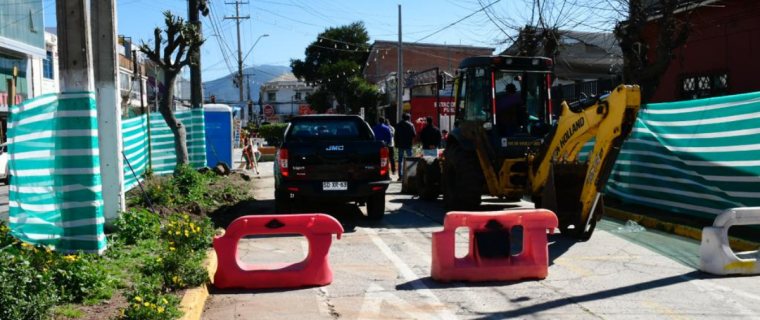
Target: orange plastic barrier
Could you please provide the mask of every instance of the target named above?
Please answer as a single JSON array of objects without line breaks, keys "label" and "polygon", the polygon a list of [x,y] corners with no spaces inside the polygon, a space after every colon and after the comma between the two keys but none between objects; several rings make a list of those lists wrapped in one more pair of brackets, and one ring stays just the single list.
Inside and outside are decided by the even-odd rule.
[{"label": "orange plastic barrier", "polygon": [[[552,211],[541,209],[497,212],[449,212],[445,218],[443,231],[433,232],[432,243],[432,278],[437,281],[445,282],[454,281],[507,281],[531,278],[544,279],[548,274],[548,250],[546,230],[553,234],[558,222],[556,215]],[[468,255],[462,258],[455,258],[455,230],[460,227],[469,228],[469,248]],[[523,226],[523,251],[513,256],[510,250],[509,232],[513,230],[512,226]]]},{"label": "orange plastic barrier", "polygon": [[[218,266],[214,279],[214,286],[218,288],[236,288],[253,289],[276,288],[290,288],[308,286],[318,286],[330,284],[333,278],[332,272],[327,258],[332,239],[332,234],[337,234],[338,240],[344,231],[339,222],[331,216],[320,214],[295,214],[291,215],[269,215],[240,217],[231,223],[223,236],[215,237],[213,243],[218,259]],[[309,242],[309,253],[303,261],[291,264],[284,263],[264,264],[246,264],[239,260],[237,247],[240,239],[245,236],[252,235],[273,235],[276,234],[303,234]]]}]

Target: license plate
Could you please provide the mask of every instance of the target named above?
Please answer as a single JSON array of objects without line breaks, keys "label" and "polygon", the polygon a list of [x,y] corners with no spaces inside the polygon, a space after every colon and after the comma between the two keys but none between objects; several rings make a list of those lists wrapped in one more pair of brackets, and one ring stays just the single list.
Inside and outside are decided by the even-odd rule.
[{"label": "license plate", "polygon": [[340,191],[347,190],[347,182],[323,182],[323,190],[328,191]]}]

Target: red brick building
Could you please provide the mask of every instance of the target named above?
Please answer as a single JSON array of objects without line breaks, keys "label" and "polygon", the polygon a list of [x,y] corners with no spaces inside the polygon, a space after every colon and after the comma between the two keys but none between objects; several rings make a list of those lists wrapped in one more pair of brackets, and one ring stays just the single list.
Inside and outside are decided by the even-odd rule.
[{"label": "red brick building", "polygon": [[[448,72],[453,74],[462,60],[467,57],[482,55],[492,55],[495,49],[488,47],[481,47],[458,45],[449,45],[418,43],[405,43],[402,48],[403,54],[403,67],[404,72],[410,71],[414,72],[439,67],[441,72]],[[391,74],[396,72],[398,60],[397,41],[375,41],[371,48],[370,54],[363,70],[363,75],[368,82],[375,83],[384,80]]]},{"label": "red brick building", "polygon": [[[495,49],[490,47],[481,47],[457,45],[449,45],[418,43],[403,43],[403,69],[405,74],[404,79],[408,79],[410,74],[438,67],[440,72],[454,75],[456,70],[463,59],[473,56],[493,55]],[[396,73],[398,69],[398,41],[375,41],[371,48],[370,53],[363,70],[363,76],[369,83],[376,84],[383,95],[377,114],[388,116],[394,123],[396,119],[395,105],[396,97]],[[430,97],[434,93],[428,88],[420,88],[409,94],[409,88],[405,88],[404,100],[407,112],[413,107],[406,103],[413,97]],[[431,104],[423,108],[435,110],[435,106]],[[416,106],[417,112],[424,106]]]},{"label": "red brick building", "polygon": [[[692,33],[684,46],[676,50],[676,56],[663,77],[651,102],[665,102],[687,100],[760,91],[760,82],[756,79],[760,73],[760,2],[756,0],[703,1],[691,13],[690,21],[693,27]],[[655,21],[651,21],[645,34],[651,48],[655,47],[657,27]],[[652,53],[656,50],[650,49]]]}]

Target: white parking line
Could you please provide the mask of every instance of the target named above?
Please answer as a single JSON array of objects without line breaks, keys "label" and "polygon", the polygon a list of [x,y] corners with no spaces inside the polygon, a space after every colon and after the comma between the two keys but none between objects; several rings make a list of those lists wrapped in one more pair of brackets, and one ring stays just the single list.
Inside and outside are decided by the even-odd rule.
[{"label": "white parking line", "polygon": [[428,303],[435,307],[429,310],[436,310],[437,317],[441,319],[457,319],[457,317],[447,309],[444,306],[440,301],[424,283],[420,281],[418,276],[414,273],[412,269],[399,258],[377,234],[377,233],[374,229],[362,229],[367,233],[369,237],[386,257],[389,258],[396,268],[401,274],[404,279],[409,282],[416,292],[426,299]]}]

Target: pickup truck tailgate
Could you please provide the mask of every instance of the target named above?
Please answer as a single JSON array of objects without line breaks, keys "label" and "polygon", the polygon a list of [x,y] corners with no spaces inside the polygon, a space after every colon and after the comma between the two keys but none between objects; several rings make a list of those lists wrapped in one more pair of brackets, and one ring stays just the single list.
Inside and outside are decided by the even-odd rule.
[{"label": "pickup truck tailgate", "polygon": [[288,144],[289,164],[291,171],[290,179],[295,180],[326,181],[347,181],[378,180],[382,178],[380,172],[380,160],[381,150],[385,145],[380,142],[365,142],[354,141],[332,142],[292,142]]}]

